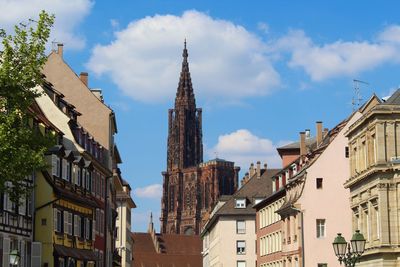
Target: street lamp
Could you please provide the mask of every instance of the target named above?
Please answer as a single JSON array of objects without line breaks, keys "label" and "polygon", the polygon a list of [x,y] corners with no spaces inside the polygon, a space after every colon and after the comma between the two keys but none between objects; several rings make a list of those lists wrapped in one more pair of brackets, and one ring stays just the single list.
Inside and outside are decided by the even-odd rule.
[{"label": "street lamp", "polygon": [[13,265],[17,265],[19,264],[20,256],[18,251],[16,250],[12,250],[9,255],[10,259],[10,264]]},{"label": "street lamp", "polygon": [[[350,242],[351,245],[347,243],[344,237],[342,237],[341,233],[338,233],[337,237],[334,239],[333,246],[335,254],[338,258],[340,264],[344,263],[346,267],[354,267],[356,262],[357,262],[363,253],[365,249],[365,245],[366,241],[364,237],[359,230],[356,230]],[[345,252],[347,248],[347,253]]]}]

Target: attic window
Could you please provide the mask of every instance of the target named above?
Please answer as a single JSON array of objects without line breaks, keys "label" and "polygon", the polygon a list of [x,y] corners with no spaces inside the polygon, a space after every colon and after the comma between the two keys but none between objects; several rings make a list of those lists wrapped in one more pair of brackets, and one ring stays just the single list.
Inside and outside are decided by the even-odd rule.
[{"label": "attic window", "polygon": [[235,202],[235,208],[246,208],[246,199],[236,199]]}]

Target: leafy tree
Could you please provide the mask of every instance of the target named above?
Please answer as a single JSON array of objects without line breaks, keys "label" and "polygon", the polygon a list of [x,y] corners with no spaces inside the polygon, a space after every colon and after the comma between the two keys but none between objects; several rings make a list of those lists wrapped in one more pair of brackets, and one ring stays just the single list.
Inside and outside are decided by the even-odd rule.
[{"label": "leafy tree", "polygon": [[30,20],[28,25],[20,24],[14,27],[14,34],[7,34],[4,29],[0,29],[0,36],[3,48],[0,54],[0,192],[8,192],[12,200],[16,202],[22,197],[30,192],[33,186],[27,186],[25,178],[35,171],[41,170],[47,167],[47,163],[43,154],[54,144],[54,137],[41,131],[32,124],[33,114],[29,109],[40,93],[33,88],[44,83],[42,68],[46,61],[46,45],[54,20],[54,16],[42,11],[39,15],[38,21]]}]

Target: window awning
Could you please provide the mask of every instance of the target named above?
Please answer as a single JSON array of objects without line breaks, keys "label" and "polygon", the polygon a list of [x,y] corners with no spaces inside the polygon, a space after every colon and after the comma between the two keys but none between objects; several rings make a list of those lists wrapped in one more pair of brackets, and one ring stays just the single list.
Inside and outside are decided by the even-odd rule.
[{"label": "window awning", "polygon": [[65,257],[69,257],[80,260],[87,261],[97,261],[100,259],[99,258],[94,251],[86,249],[84,249],[72,248],[54,244],[54,252],[59,256]]}]

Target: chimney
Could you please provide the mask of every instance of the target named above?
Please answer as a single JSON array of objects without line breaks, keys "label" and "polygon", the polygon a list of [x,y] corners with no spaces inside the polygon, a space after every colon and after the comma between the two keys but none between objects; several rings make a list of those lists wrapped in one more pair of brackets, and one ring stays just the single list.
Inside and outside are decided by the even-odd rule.
[{"label": "chimney", "polygon": [[63,57],[63,45],[64,44],[60,43],[58,44],[57,45],[57,53],[62,59]]},{"label": "chimney", "polygon": [[317,121],[316,124],[316,137],[317,145],[318,147],[321,143],[323,138],[322,133],[322,121]]},{"label": "chimney", "polygon": [[80,75],[80,79],[88,88],[88,73],[86,72],[81,72]]},{"label": "chimney", "polygon": [[306,153],[306,141],[305,143],[306,137],[306,133],[304,132],[300,132],[300,155],[305,155]]},{"label": "chimney", "polygon": [[245,175],[242,179],[241,182],[241,186],[242,186],[247,183],[247,182],[249,179],[249,174],[247,171]]},{"label": "chimney", "polygon": [[309,139],[311,136],[310,129],[306,129],[305,132],[306,139]]},{"label": "chimney", "polygon": [[251,163],[249,170],[249,177],[252,177],[253,176],[255,172],[254,167],[254,163]]},{"label": "chimney", "polygon": [[257,161],[256,165],[256,169],[257,177],[259,180],[261,176],[261,165],[260,161]]}]

